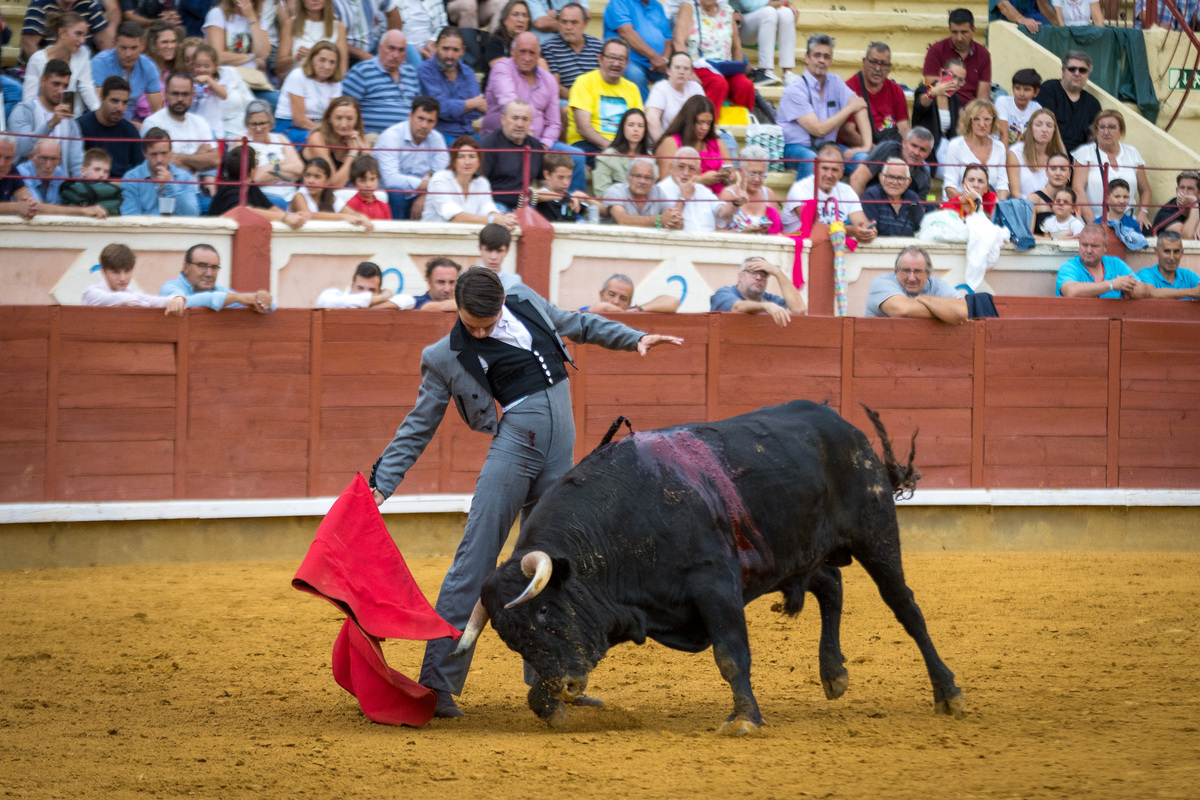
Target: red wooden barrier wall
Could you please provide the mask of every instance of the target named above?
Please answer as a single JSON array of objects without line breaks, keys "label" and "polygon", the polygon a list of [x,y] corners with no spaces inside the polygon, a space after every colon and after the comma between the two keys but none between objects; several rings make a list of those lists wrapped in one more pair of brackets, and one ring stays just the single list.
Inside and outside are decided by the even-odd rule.
[{"label": "red wooden barrier wall", "polygon": [[[1200,318],[1190,303],[1037,302],[1025,310],[1105,311],[1116,306],[1126,318],[1019,318],[1022,307],[1008,299],[1004,318],[960,326],[887,319],[796,318],[785,328],[742,315],[627,315],[628,323],[685,336],[684,347],[655,349],[647,358],[590,347],[574,348],[580,371],[572,374],[580,458],[593,447],[616,416],[624,413],[638,429],[727,416],[798,397],[829,401],[859,427],[869,429],[860,401],[879,411],[900,450],[919,426],[918,459],[927,487],[1199,487],[1200,478]],[[269,315],[195,310],[180,320],[151,310],[66,307],[0,307],[0,501],[83,501],[331,495],[341,490],[356,470],[367,471],[417,397],[420,350],[450,330],[453,315],[285,309]],[[469,431],[451,408],[437,436],[401,488],[408,493],[471,492],[489,438]]]}]

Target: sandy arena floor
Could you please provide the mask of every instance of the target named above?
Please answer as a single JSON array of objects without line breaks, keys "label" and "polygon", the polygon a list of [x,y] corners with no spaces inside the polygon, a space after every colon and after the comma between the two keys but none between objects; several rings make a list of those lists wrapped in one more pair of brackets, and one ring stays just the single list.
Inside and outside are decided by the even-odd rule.
[{"label": "sandy arena floor", "polygon": [[[295,563],[172,565],[0,573],[0,653],[0,797],[118,798],[187,795],[216,798],[351,797],[524,798],[528,797],[987,798],[1193,798],[1200,795],[1200,639],[1196,636],[1200,556],[1165,554],[945,554],[907,555],[907,573],[940,652],[964,688],[968,714],[960,720],[933,716],[930,686],[915,646],[896,623],[859,566],[847,568],[843,640],[851,686],[842,701],[825,701],[816,675],[816,601],[795,622],[770,612],[770,596],[749,607],[757,695],[768,723],[758,736],[734,741],[714,734],[732,702],[709,653],[686,655],[655,645],[618,647],[596,670],[590,689],[610,703],[605,710],[575,710],[566,732],[552,732],[527,711],[517,658],[490,631],[483,637],[462,702],[468,717],[412,730],[372,724],[332,679],[327,662],[341,620],[333,606],[289,588]],[[420,645],[393,641],[384,646],[391,665],[412,676],[419,669]],[[434,596],[448,557],[410,563],[426,594]]]}]

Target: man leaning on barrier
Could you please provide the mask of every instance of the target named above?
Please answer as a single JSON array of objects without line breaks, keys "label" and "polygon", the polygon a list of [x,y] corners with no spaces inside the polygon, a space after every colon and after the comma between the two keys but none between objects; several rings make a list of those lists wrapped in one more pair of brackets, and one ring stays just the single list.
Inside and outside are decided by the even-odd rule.
[{"label": "man leaning on barrier", "polygon": [[[802,315],[807,313],[807,308],[799,292],[780,267],[760,257],[749,257],[741,264],[736,285],[721,287],[710,298],[710,310],[716,312],[730,312],[752,314],[764,313],[771,317],[778,326],[786,326],[792,315]],[[774,277],[783,296],[765,292],[770,277]]]},{"label": "man leaning on barrier", "polygon": [[950,324],[960,324],[968,318],[968,304],[948,282],[932,276],[932,261],[927,251],[922,247],[913,245],[902,250],[896,259],[894,272],[878,276],[872,281],[867,300],[866,317],[891,317],[921,319],[937,319]]},{"label": "man leaning on barrier", "polygon": [[235,292],[226,286],[216,285],[217,275],[220,269],[220,259],[215,249],[209,244],[198,244],[191,247],[186,253],[183,267],[180,275],[164,284],[159,291],[159,296],[183,295],[187,300],[187,307],[203,307],[218,311],[223,309],[248,307],[257,313],[264,314],[274,310],[275,305],[270,294],[265,290],[249,293]]}]

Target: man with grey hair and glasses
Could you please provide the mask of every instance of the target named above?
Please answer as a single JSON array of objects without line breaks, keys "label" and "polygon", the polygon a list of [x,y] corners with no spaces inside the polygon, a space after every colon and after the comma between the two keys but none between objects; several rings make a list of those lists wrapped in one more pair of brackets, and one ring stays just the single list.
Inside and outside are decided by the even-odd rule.
[{"label": "man with grey hair and glasses", "polygon": [[909,130],[903,141],[890,140],[879,143],[869,154],[865,162],[856,166],[848,179],[849,185],[861,198],[868,188],[879,183],[879,175],[884,164],[891,158],[899,157],[908,165],[912,182],[911,189],[923,199],[930,194],[931,174],[926,160],[934,149],[934,136],[929,130],[921,126],[915,126]]},{"label": "man with grey hair and glasses", "polygon": [[893,273],[886,273],[875,278],[870,285],[866,308],[866,316],[923,319],[937,319],[950,324],[961,324],[968,319],[967,303],[948,282],[932,276],[932,263],[928,252],[920,246],[912,245],[903,249],[897,257]]},{"label": "man with grey hair and glasses", "polygon": [[909,188],[912,182],[908,165],[901,158],[889,158],[885,163],[876,184],[868,188],[861,198],[863,212],[869,220],[874,222],[879,236],[914,237],[924,215],[920,197]]},{"label": "man with grey hair and glasses", "polygon": [[[579,310],[594,313],[639,312],[674,313],[681,303],[681,298],[668,294],[659,295],[648,301],[634,305],[632,301],[635,291],[633,279],[623,273],[615,273],[606,280],[599,293],[599,301]],[[672,283],[672,288],[678,284]]]},{"label": "man with grey hair and glasses", "polygon": [[648,157],[640,157],[632,160],[625,182],[612,185],[605,192],[602,198],[602,214],[607,220],[619,225],[679,230],[683,228],[683,216],[681,211],[670,204],[664,192],[655,184],[658,174],[656,162]]},{"label": "man with grey hair and glasses", "polygon": [[[710,311],[752,314],[767,314],[779,326],[786,326],[792,315],[802,315],[807,313],[806,305],[799,291],[778,266],[761,257],[753,256],[744,260],[740,268],[736,285],[721,287],[710,298]],[[775,278],[782,295],[777,295],[766,292],[768,281],[771,277]]]}]

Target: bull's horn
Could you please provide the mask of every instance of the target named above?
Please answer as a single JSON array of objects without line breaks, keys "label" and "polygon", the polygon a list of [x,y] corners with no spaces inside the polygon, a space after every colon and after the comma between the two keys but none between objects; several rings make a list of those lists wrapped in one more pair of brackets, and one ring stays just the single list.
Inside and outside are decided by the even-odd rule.
[{"label": "bull's horn", "polygon": [[525,602],[540,593],[548,583],[552,572],[552,563],[550,557],[544,551],[532,551],[524,556],[521,561],[522,571],[527,577],[531,577],[530,583],[518,597],[505,605],[506,610]]},{"label": "bull's horn", "polygon": [[473,645],[490,618],[480,599],[476,604],[466,627],[458,642],[456,649],[451,653],[452,657],[459,657],[466,653]]}]

